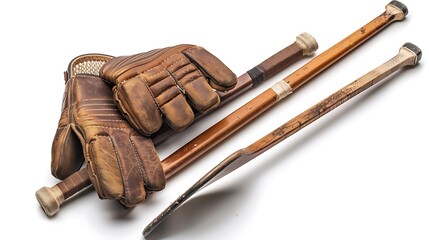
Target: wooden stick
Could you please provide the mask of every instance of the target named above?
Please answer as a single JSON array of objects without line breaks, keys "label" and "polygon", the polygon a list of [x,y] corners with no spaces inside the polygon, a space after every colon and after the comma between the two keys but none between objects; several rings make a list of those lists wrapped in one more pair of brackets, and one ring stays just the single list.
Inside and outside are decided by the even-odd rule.
[{"label": "wooden stick", "polygon": [[352,98],[380,81],[399,69],[411,65],[415,65],[421,59],[422,53],[420,49],[411,43],[407,43],[401,47],[399,54],[394,57],[382,65],[341,89],[312,107],[305,111],[267,135],[245,148],[239,150],[228,157],[210,171],[170,205],[159,215],[144,229],[143,234],[146,237],[162,222],[187,200],[198,191],[237,169],[282,141],[305,127]]},{"label": "wooden stick", "polygon": [[[318,45],[315,39],[307,33],[303,33],[296,37],[295,42],[270,57],[238,78],[236,87],[228,92],[217,92],[221,99],[221,105],[229,101],[252,88],[256,87],[260,83],[269,79],[293,63],[301,59],[305,56],[310,56],[317,50]],[[62,203],[72,196],[91,185],[86,168],[83,168],[52,187],[43,187],[36,192],[36,197],[44,211],[48,216],[52,216],[58,212]],[[152,137],[155,144],[159,144],[161,142],[173,133],[170,128],[164,128]],[[72,73],[73,68],[69,67],[69,73]],[[207,114],[198,116],[199,117],[208,115]]]}]

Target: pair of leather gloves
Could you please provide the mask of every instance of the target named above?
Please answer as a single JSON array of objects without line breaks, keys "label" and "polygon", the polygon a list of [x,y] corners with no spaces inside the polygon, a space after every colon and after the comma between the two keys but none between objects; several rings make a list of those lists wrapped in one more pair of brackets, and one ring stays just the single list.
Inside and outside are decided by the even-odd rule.
[{"label": "pair of leather gloves", "polygon": [[79,169],[86,160],[89,176],[100,198],[118,200],[127,207],[131,207],[145,200],[149,192],[162,190],[165,186],[166,180],[161,163],[150,136],[166,124],[177,131],[183,130],[193,122],[196,112],[204,113],[216,107],[221,102],[215,90],[225,91],[234,87],[237,79],[235,74],[217,58],[202,47],[191,45],[179,45],[134,55],[113,58],[105,63],[97,74],[78,74],[67,79],[66,84],[61,116],[52,147],[51,171],[54,176],[62,180]]}]

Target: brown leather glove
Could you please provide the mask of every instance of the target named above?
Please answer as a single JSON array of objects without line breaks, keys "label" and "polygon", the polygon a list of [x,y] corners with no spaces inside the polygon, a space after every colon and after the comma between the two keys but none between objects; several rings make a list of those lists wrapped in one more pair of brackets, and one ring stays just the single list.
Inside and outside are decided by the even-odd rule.
[{"label": "brown leather glove", "polygon": [[194,119],[194,113],[193,108],[203,113],[217,106],[221,100],[213,89],[224,91],[234,87],[237,79],[234,73],[216,57],[201,47],[190,45],[180,45],[171,47],[153,50],[148,52],[130,56],[125,56],[114,58],[106,63],[100,70],[100,77],[117,85],[113,90],[115,99],[119,108],[125,117],[129,120],[130,124],[143,134],[149,135],[159,130],[163,123],[162,119],[176,131],[182,130],[192,123]]},{"label": "brown leather glove", "polygon": [[147,191],[157,191],[163,189],[166,182],[163,170],[151,139],[140,135],[123,117],[114,104],[113,95],[111,87],[99,77],[94,75],[78,75],[67,80],[62,112],[52,148],[52,161],[51,170],[53,175],[61,179],[68,176],[81,161],[86,159],[89,176],[100,198],[116,199],[125,205],[131,207],[143,201],[147,195]]}]

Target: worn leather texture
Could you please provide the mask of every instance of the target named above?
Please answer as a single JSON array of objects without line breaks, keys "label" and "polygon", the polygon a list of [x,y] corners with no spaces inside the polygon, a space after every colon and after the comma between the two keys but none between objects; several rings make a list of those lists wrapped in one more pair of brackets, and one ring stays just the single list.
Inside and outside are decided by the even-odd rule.
[{"label": "worn leather texture", "polygon": [[87,164],[88,174],[100,198],[105,199],[117,199],[126,206],[130,207],[144,201],[149,191],[158,191],[164,189],[166,181],[159,157],[150,138],[140,135],[123,117],[115,105],[111,87],[99,77],[94,75],[78,75],[67,81],[65,90],[63,106],[58,128],[52,146],[52,159],[51,168],[52,174],[58,178],[63,179],[79,169],[85,159]]},{"label": "worn leather texture", "polygon": [[179,45],[172,47],[164,48],[130,56],[116,57],[104,64],[100,71],[100,77],[116,85],[113,90],[118,107],[130,123],[134,127],[142,134],[149,135],[159,130],[164,121],[172,128],[177,131],[183,130],[193,122],[196,112],[204,113],[220,104],[220,99],[214,90],[225,91],[234,87],[237,81],[236,75],[216,57],[202,47],[191,45]]}]

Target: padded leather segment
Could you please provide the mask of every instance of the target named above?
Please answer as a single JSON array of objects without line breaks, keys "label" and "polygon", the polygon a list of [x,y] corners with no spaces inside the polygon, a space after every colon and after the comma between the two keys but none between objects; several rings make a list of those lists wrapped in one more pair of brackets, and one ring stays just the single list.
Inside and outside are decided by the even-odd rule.
[{"label": "padded leather segment", "polygon": [[192,123],[195,117],[194,110],[203,113],[219,105],[220,99],[214,90],[223,91],[234,87],[237,79],[235,74],[217,58],[202,47],[191,45],[177,45],[177,46],[154,50],[139,54],[114,58],[106,63],[100,70],[100,76],[106,80],[116,85],[114,89],[114,96],[121,111],[133,126],[142,134],[149,135],[159,130],[164,121],[176,131],[181,131]]}]

